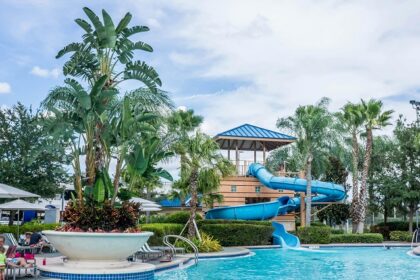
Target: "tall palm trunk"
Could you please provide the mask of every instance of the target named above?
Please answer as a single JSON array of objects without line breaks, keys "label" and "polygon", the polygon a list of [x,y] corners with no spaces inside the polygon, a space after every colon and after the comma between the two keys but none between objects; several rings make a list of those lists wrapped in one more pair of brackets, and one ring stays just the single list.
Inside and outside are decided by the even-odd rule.
[{"label": "tall palm trunk", "polygon": [[415,213],[417,208],[415,204],[413,205],[414,204],[410,205],[408,214],[409,222],[409,232],[412,233],[413,233],[413,221]]},{"label": "tall palm trunk", "polygon": [[372,133],[372,128],[367,128],[366,132],[367,136],[366,145],[366,151],[364,159],[361,184],[359,199],[359,206],[356,210],[357,214],[360,219],[357,224],[357,233],[363,233],[364,228],[364,224],[366,217],[366,213],[368,201],[367,182],[370,165],[371,158],[372,152],[372,144],[373,140]]},{"label": "tall palm trunk", "polygon": [[188,236],[193,238],[196,234],[195,223],[197,208],[198,197],[197,188],[198,174],[196,170],[194,170],[191,175],[190,180],[190,191],[191,195],[190,204],[190,218],[188,222],[189,223],[188,228]]},{"label": "tall palm trunk", "polygon": [[357,131],[354,129],[352,132],[352,178],[353,190],[351,210],[351,214],[353,226],[352,231],[354,234],[357,230],[357,225],[360,219],[356,210],[360,207],[359,202],[359,196],[358,179],[358,175],[359,149],[357,137]]},{"label": "tall palm trunk", "polygon": [[311,186],[312,174],[311,176],[312,162],[313,158],[311,152],[308,156],[306,164],[306,178],[307,182],[306,189],[306,201],[305,218],[305,222],[306,226],[310,226],[311,222],[311,217],[312,197],[312,193]]}]

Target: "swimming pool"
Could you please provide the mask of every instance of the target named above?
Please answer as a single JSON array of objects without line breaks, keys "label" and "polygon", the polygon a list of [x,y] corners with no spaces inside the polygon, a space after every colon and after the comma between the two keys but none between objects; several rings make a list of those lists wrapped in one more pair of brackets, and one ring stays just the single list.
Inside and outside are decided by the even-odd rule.
[{"label": "swimming pool", "polygon": [[307,280],[314,279],[373,279],[377,280],[382,279],[420,279],[420,258],[407,255],[408,248],[392,248],[388,250],[382,247],[369,248],[365,247],[352,247],[348,248],[340,247],[322,249],[318,251],[301,251],[274,249],[254,250],[254,254],[248,257],[228,259],[200,260],[199,264],[183,270],[179,269],[163,272],[156,275],[154,279],[161,280],[208,279],[253,279],[268,279],[272,280],[279,279],[294,280],[303,279]]}]

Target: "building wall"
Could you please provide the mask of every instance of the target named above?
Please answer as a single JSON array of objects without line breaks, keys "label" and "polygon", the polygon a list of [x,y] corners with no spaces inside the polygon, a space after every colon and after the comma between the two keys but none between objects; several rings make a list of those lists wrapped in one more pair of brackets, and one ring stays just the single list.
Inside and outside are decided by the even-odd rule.
[{"label": "building wall", "polygon": [[[221,194],[224,196],[224,201],[219,205],[216,204],[215,206],[230,206],[246,204],[246,200],[247,198],[251,199],[272,201],[282,196],[295,196],[293,191],[278,190],[274,190],[266,187],[261,184],[257,179],[252,177],[238,176],[232,176],[234,177],[229,177],[222,180],[219,192]],[[236,192],[232,190],[232,186],[234,190],[236,187]],[[256,191],[259,189],[259,192]]]}]

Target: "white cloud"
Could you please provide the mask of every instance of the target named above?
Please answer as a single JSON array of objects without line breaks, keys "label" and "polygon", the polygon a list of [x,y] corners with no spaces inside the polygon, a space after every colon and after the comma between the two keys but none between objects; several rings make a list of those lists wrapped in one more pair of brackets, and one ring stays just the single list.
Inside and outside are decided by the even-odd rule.
[{"label": "white cloud", "polygon": [[54,78],[58,78],[60,74],[60,69],[56,68],[52,69],[51,70],[42,68],[38,66],[34,66],[31,71],[30,73],[36,76],[47,78],[51,77]]},{"label": "white cloud", "polygon": [[[214,96],[221,89],[198,96],[194,95],[194,99],[178,98],[186,105],[193,108],[205,117],[205,129],[211,134],[247,122],[275,129],[276,118],[291,114],[298,105],[314,103],[324,96],[332,99],[331,110],[337,110],[348,101],[356,102],[362,99],[376,98],[384,100],[386,108],[392,107],[396,111],[395,116],[404,112],[410,120],[415,118],[414,110],[410,110],[409,99],[419,99],[420,95],[412,90],[420,87],[418,72],[420,65],[420,22],[417,12],[420,8],[420,1],[395,2],[391,1],[242,1],[239,13],[236,1],[182,1],[182,6],[178,2],[172,6],[181,16],[174,22],[170,20],[170,37],[182,42],[201,57],[215,58],[201,66],[200,71],[203,78],[244,81],[247,86],[241,86]],[[172,52],[170,58],[175,62],[189,64],[196,62],[196,58],[190,54]],[[407,91],[413,92],[410,96],[402,95]],[[169,26],[161,27],[169,30]]]},{"label": "white cloud", "polygon": [[0,82],[0,94],[6,94],[11,92],[11,87],[9,83],[5,82]]}]

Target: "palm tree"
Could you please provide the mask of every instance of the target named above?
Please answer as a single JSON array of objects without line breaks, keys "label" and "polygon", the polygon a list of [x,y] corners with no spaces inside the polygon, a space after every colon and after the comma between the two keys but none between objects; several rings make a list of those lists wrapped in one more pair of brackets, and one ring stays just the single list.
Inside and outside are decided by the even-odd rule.
[{"label": "palm tree", "polygon": [[200,188],[204,189],[206,184],[219,185],[221,178],[232,173],[232,165],[218,153],[219,146],[212,138],[198,131],[195,135],[190,137],[183,142],[183,151],[184,159],[182,163],[181,176],[182,181],[189,186],[189,192],[191,196],[190,203],[190,216],[188,230],[188,235],[193,238],[196,235],[195,224],[198,200],[198,192]]},{"label": "palm tree", "polygon": [[323,98],[315,105],[299,106],[293,115],[286,118],[280,118],[277,122],[277,127],[281,129],[289,129],[297,138],[296,145],[299,152],[302,156],[305,170],[307,183],[306,190],[306,217],[305,224],[310,227],[311,217],[311,195],[312,197],[311,185],[313,166],[313,161],[316,160],[326,162],[326,154],[331,142],[334,138],[334,130],[330,128],[333,123],[333,117],[328,110],[329,99]]},{"label": "palm tree", "polygon": [[373,130],[382,128],[391,124],[389,122],[392,116],[393,110],[383,111],[383,104],[380,100],[371,99],[366,102],[363,99],[361,102],[361,108],[364,120],[366,139],[365,155],[364,155],[362,175],[360,188],[359,199],[359,208],[354,210],[357,211],[357,215],[360,219],[357,225],[357,233],[363,233],[364,226],[364,222],[366,217],[366,212],[368,205],[367,181],[372,153]]},{"label": "palm tree", "polygon": [[358,186],[359,176],[359,172],[358,168],[359,164],[359,147],[358,138],[360,134],[364,121],[364,116],[362,112],[362,106],[359,104],[355,104],[348,102],[342,109],[342,113],[340,116],[340,118],[345,125],[345,128],[351,133],[352,153],[352,183],[353,187],[352,208],[351,212],[353,224],[353,232],[356,232],[356,226],[360,220],[357,209],[360,207],[359,202],[359,190]]}]

